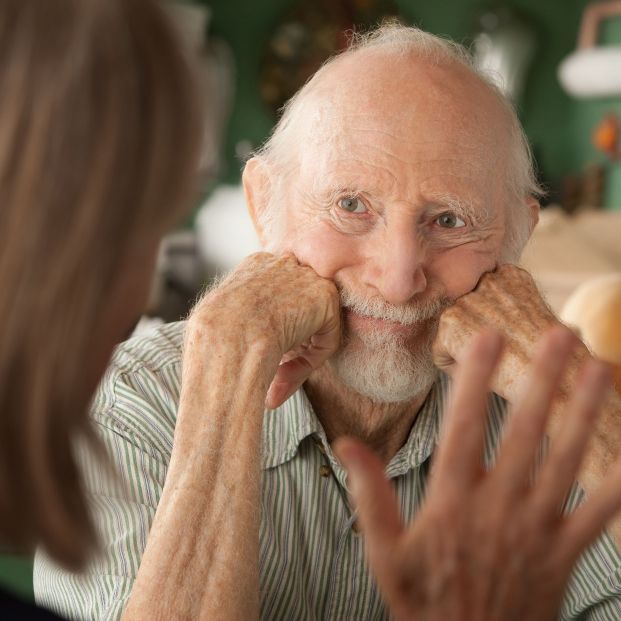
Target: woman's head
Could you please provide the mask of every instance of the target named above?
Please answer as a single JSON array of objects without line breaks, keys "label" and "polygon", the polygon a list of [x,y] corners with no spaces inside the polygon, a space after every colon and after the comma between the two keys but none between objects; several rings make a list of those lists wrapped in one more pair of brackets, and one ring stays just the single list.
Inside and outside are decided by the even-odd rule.
[{"label": "woman's head", "polygon": [[88,434],[86,408],[104,360],[144,299],[142,294],[114,300],[146,274],[159,236],[184,215],[193,185],[202,133],[201,114],[188,65],[165,16],[152,0],[60,0],[34,3],[21,0],[2,0],[0,14],[0,208],[0,539],[22,547],[41,542],[53,556],[69,565],[79,565],[94,538],[72,450],[75,437]]}]

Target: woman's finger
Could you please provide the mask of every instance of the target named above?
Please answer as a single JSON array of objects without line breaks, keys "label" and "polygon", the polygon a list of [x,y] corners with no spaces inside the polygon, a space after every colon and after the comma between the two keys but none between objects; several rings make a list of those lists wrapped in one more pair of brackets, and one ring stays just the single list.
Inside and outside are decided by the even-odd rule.
[{"label": "woman's finger", "polygon": [[564,327],[555,327],[546,334],[534,356],[528,382],[525,385],[522,397],[514,407],[501,444],[494,472],[494,483],[498,493],[508,499],[523,491],[531,475],[537,453],[541,447],[551,406],[556,394],[576,338]]},{"label": "woman's finger", "polygon": [[441,488],[444,492],[466,490],[482,471],[488,396],[490,381],[502,351],[502,340],[498,333],[489,331],[475,336],[472,343],[455,371],[453,386],[449,405],[446,411],[440,443],[432,474],[432,485]]},{"label": "woman's finger", "polygon": [[604,485],[593,494],[566,519],[563,531],[567,553],[578,554],[598,537],[613,517],[621,511],[621,463],[617,463],[608,476]]},{"label": "woman's finger", "polygon": [[552,442],[548,455],[538,477],[531,504],[533,512],[545,519],[554,519],[558,516],[564,500],[576,477],[593,429],[593,425],[606,394],[606,389],[610,381],[608,368],[601,362],[590,359],[577,377],[572,397],[567,408],[563,414],[563,423],[556,438]]},{"label": "woman's finger", "polygon": [[334,443],[333,450],[347,472],[349,491],[357,512],[361,529],[364,534],[369,561],[377,576],[381,577],[386,564],[390,562],[390,555],[399,536],[403,532],[403,527],[394,490],[385,475],[383,464],[374,452],[360,442],[351,438],[340,438]]}]

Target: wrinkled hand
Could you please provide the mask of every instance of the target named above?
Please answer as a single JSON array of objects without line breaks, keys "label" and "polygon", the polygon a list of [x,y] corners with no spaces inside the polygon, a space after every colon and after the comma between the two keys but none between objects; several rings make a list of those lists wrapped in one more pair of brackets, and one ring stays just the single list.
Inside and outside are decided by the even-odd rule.
[{"label": "wrinkled hand", "polygon": [[279,257],[266,253],[257,253],[245,259],[234,272],[199,301],[192,313],[186,334],[186,347],[206,330],[218,335],[218,340],[231,350],[254,347],[258,344],[280,361],[266,398],[266,406],[274,409],[296,391],[314,369],[319,368],[340,344],[340,309],[338,291],[332,282],[319,276],[309,267],[300,265],[293,255]]},{"label": "wrinkled hand", "polygon": [[621,508],[621,466],[615,465],[605,483],[571,515],[562,516],[560,510],[581,462],[606,387],[607,373],[601,363],[590,360],[578,375],[565,416],[565,424],[548,453],[533,483],[533,467],[543,438],[550,407],[575,340],[565,329],[554,328],[543,340],[535,356],[527,387],[508,423],[495,465],[488,473],[483,466],[487,390],[501,351],[499,335],[487,332],[474,339],[456,373],[453,391],[426,497],[418,516],[407,527],[402,524],[393,488],[385,478],[381,462],[367,447],[351,439],[338,440],[334,449],[348,471],[352,496],[366,542],[368,561],[388,605],[398,621],[467,621],[555,620],[567,580],[580,552],[596,538],[610,518]]},{"label": "wrinkled hand", "polygon": [[505,351],[492,384],[493,390],[513,404],[520,391],[537,344],[546,330],[559,322],[541,296],[531,275],[523,269],[513,265],[501,265],[493,272],[484,274],[474,290],[460,298],[442,314],[433,350],[435,365],[451,376],[472,340],[482,330],[490,328],[500,332],[505,342]]}]

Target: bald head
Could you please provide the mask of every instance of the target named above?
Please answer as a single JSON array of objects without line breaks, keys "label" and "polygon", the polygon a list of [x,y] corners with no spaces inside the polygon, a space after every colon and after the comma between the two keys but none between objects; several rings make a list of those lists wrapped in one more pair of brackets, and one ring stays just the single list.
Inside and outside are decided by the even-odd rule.
[{"label": "bald head", "polygon": [[379,50],[365,50],[339,59],[328,67],[302,100],[289,131],[296,142],[290,146],[290,155],[298,166],[304,158],[319,156],[322,146],[335,140],[342,131],[363,126],[364,131],[379,134],[389,132],[407,142],[414,143],[432,140],[456,144],[472,150],[472,158],[488,167],[500,161],[507,162],[512,146],[509,114],[496,95],[480,78],[462,65],[450,60],[440,65],[431,65],[424,59],[412,55],[392,56],[390,52]]}]

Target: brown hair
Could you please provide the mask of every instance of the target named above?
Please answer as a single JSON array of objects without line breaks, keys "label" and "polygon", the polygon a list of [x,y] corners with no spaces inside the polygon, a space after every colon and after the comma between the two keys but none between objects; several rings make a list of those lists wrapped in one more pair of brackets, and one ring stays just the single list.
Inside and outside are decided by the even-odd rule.
[{"label": "brown hair", "polygon": [[95,539],[72,447],[79,436],[92,439],[86,416],[91,387],[85,388],[85,372],[92,336],[98,330],[98,312],[109,298],[129,250],[169,228],[186,208],[196,172],[202,132],[201,113],[188,64],[165,14],[150,0],[61,0],[37,2],[2,0],[0,8],[0,351],[0,538],[22,549],[40,542],[60,563],[79,568]]}]

